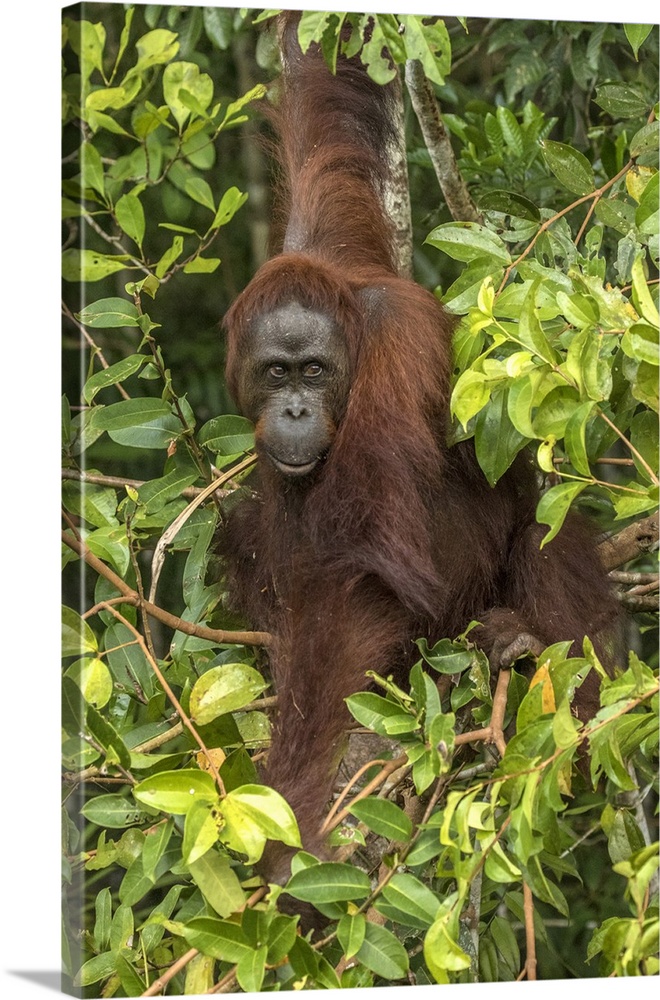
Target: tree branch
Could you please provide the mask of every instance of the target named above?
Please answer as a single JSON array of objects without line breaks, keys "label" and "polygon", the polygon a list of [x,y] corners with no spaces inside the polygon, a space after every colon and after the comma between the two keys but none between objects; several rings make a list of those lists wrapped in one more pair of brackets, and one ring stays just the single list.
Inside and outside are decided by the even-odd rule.
[{"label": "tree branch", "polygon": [[494,698],[490,724],[486,727],[457,735],[455,741],[456,747],[471,742],[486,742],[495,744],[501,756],[505,754],[506,746],[503,731],[503,724],[506,707],[508,686],[511,674],[509,669],[502,669],[499,673]]},{"label": "tree branch", "polygon": [[448,133],[442,120],[437,100],[430,82],[425,75],[420,60],[407,60],[405,71],[405,81],[417,119],[448,209],[455,220],[483,223],[483,219],[478,211],[465,182],[459,170]]},{"label": "tree branch", "polygon": [[658,514],[656,513],[628,526],[621,531],[599,543],[598,550],[604,568],[609,571],[615,569],[642,554],[650,552],[657,548],[659,536]]},{"label": "tree branch", "polygon": [[396,131],[396,141],[388,149],[389,178],[384,194],[384,205],[386,213],[393,223],[395,255],[398,273],[404,277],[411,278],[413,274],[413,238],[409,182],[407,164],[405,128],[401,81],[398,75],[392,103],[392,118]]}]

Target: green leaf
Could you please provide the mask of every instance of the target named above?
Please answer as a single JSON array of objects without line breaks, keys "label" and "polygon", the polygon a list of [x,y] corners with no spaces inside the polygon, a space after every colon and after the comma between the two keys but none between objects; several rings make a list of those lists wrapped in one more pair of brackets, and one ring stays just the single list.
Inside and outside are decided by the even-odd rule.
[{"label": "green leaf", "polygon": [[451,412],[459,421],[465,431],[470,420],[485,407],[490,398],[492,383],[484,373],[469,368],[459,376],[453,390],[451,400]]},{"label": "green leaf", "polygon": [[146,813],[133,803],[131,799],[119,794],[110,793],[89,799],[81,808],[82,815],[91,822],[101,827],[107,827],[113,829],[120,829],[143,822],[153,815]]},{"label": "green leaf", "polygon": [[113,725],[92,706],[88,704],[86,715],[86,727],[98,745],[104,749],[107,764],[118,764],[126,770],[130,768],[131,764],[129,752],[123,740]]},{"label": "green leaf", "polygon": [[256,670],[243,662],[222,664],[207,671],[196,681],[190,696],[190,716],[199,725],[206,725],[220,716],[244,707],[269,686]]},{"label": "green leaf", "polygon": [[193,200],[214,212],[215,212],[215,203],[212,191],[207,181],[200,177],[190,177],[185,184],[185,191]]},{"label": "green leaf", "polygon": [[74,981],[74,986],[87,986],[109,977],[115,972],[115,952],[106,952],[92,958],[85,962],[76,975]]},{"label": "green leaf", "polygon": [[216,850],[211,849],[195,860],[187,862],[194,880],[206,900],[221,917],[225,917],[239,910],[245,902],[245,895],[238,878],[228,859],[224,857]]},{"label": "green leaf", "polygon": [[449,929],[450,914],[444,912],[436,920],[427,933],[424,942],[424,957],[430,972],[438,983],[449,983],[448,971],[459,972],[470,967],[470,960],[454,938]]},{"label": "green leaf", "polygon": [[595,214],[598,220],[604,225],[613,229],[625,236],[629,233],[635,233],[635,210],[632,204],[619,198],[599,199],[595,209]]},{"label": "green leaf", "polygon": [[533,438],[537,436],[531,419],[533,411],[538,407],[545,397],[556,387],[566,383],[559,373],[542,368],[533,370],[526,375],[514,379],[509,385],[507,404],[507,410],[512,423],[521,434],[528,438]]},{"label": "green leaf", "polygon": [[[478,207],[485,211],[490,211],[523,219],[532,222],[540,223],[541,219],[538,207],[530,200],[517,192],[503,189],[496,189],[485,193],[479,198]],[[504,108],[498,108],[498,113],[505,110]]]},{"label": "green leaf", "polygon": [[[117,297],[111,297],[96,301],[83,308],[76,316],[82,324],[95,328],[138,327],[138,311],[134,304],[123,298]],[[141,364],[148,360],[147,356],[133,355],[132,359],[141,358]],[[125,359],[117,365],[125,364]],[[111,369],[117,369],[116,365],[112,365]]]},{"label": "green leaf", "polygon": [[85,701],[99,709],[104,707],[109,701],[113,692],[113,682],[111,674],[103,660],[95,657],[86,657],[77,661],[68,668],[66,675],[72,678],[80,689]]},{"label": "green leaf", "polygon": [[129,193],[122,196],[115,205],[115,214],[119,225],[124,232],[141,248],[146,226],[144,210],[138,196]]},{"label": "green leaf", "polygon": [[86,20],[75,21],[71,19],[68,23],[68,37],[72,50],[79,56],[81,75],[83,80],[87,81],[93,71],[98,70],[103,76],[103,54],[106,38],[106,29],[102,23],[93,23]]},{"label": "green leaf", "polygon": [[181,496],[182,491],[196,481],[199,475],[196,468],[176,468],[160,479],[152,480],[139,487],[138,494],[140,502],[144,505],[144,511],[147,515],[157,513],[170,501]]},{"label": "green leaf", "polygon": [[654,221],[657,223],[660,180],[660,172],[655,171],[646,184],[641,195],[640,201],[635,214],[635,224],[646,231],[647,223],[650,227],[648,232],[657,231],[657,226]]},{"label": "green leaf", "polygon": [[336,15],[332,12],[324,12],[311,11],[304,12],[299,22],[297,33],[298,41],[302,52],[306,53],[310,46],[314,42],[320,42],[327,29],[336,19]]},{"label": "green leaf", "polygon": [[159,417],[171,416],[171,410],[168,404],[159,399],[145,397],[122,401],[102,407],[97,407],[94,412],[93,424],[98,430],[113,431],[125,428],[138,427]]},{"label": "green leaf", "polygon": [[130,133],[125,130],[116,120],[109,115],[99,111],[87,110],[85,114],[87,122],[91,128],[92,132],[97,133],[101,128],[114,134],[130,137]]},{"label": "green leaf", "polygon": [[80,284],[97,281],[124,269],[128,266],[126,262],[130,260],[129,255],[106,255],[90,250],[79,250],[71,248],[64,251],[62,255],[62,277],[65,281]]},{"label": "green leaf", "polygon": [[497,949],[499,960],[505,963],[512,978],[516,978],[520,970],[520,953],[514,932],[508,920],[504,917],[496,915],[490,923],[490,932]]},{"label": "green leaf", "polygon": [[597,304],[591,296],[585,296],[575,292],[570,296],[560,290],[556,295],[558,305],[570,323],[580,329],[591,326],[598,322],[599,314]]},{"label": "green leaf", "polygon": [[362,964],[389,982],[404,978],[409,968],[409,962],[407,952],[401,943],[389,929],[367,921],[365,928],[365,937],[356,957]]},{"label": "green leaf", "polygon": [[190,93],[204,111],[207,109],[213,97],[213,81],[207,73],[201,73],[197,64],[182,61],[169,64],[164,71],[162,81],[164,98],[178,124],[180,130],[190,114],[190,110],[181,100],[180,91],[184,90]]},{"label": "green leaf", "polygon": [[480,258],[487,257],[496,263],[510,264],[511,260],[510,255],[505,245],[498,235],[480,224],[468,222],[459,223],[453,222],[440,225],[431,231],[424,242],[430,244],[454,259],[461,261],[470,261]]},{"label": "green leaf", "polygon": [[550,488],[540,499],[535,516],[538,523],[550,525],[550,530],[544,537],[541,544],[541,548],[553,539],[561,528],[572,502],[585,488],[588,484],[584,482],[564,482]]},{"label": "green leaf", "polygon": [[423,16],[409,14],[399,15],[399,20],[405,29],[403,36],[407,59],[420,60],[426,76],[440,86],[444,86],[445,76],[449,73],[451,66],[451,42],[444,21],[440,19],[431,24],[424,22]]},{"label": "green leaf", "polygon": [[350,958],[358,952],[364,940],[366,931],[366,920],[363,914],[359,913],[352,914],[345,914],[339,922],[337,929],[337,937],[343,949],[346,958]]},{"label": "green leaf", "polygon": [[[409,927],[425,930],[429,928],[436,918],[440,904],[439,898],[422,882],[411,874],[397,872],[384,888],[381,897],[375,902],[376,910],[394,922]],[[434,833],[437,841],[437,829]]]},{"label": "green leaf", "polygon": [[[636,414],[631,423],[631,442],[651,469],[656,469],[659,447],[658,420],[650,411],[644,411]],[[642,464],[637,456],[633,455],[636,468],[641,476],[648,479],[649,475],[648,471]]]},{"label": "green leaf", "polygon": [[[631,157],[637,157],[645,153],[657,151],[659,143],[660,133],[660,123],[656,120],[645,125],[636,132],[630,142],[630,153]],[[645,175],[649,180],[652,176],[656,176],[657,172],[648,167],[639,167],[633,166],[626,176],[627,185],[629,177],[637,175],[643,177]]]},{"label": "green leaf", "polygon": [[586,441],[586,428],[594,408],[594,402],[590,400],[577,407],[567,421],[565,431],[565,446],[570,460],[576,471],[582,475],[589,477],[591,473],[587,452]]},{"label": "green leaf", "polygon": [[571,192],[581,196],[591,193],[595,190],[595,182],[592,166],[584,155],[572,147],[565,144],[545,139],[542,143],[542,152],[547,165],[563,186]]},{"label": "green leaf", "polygon": [[244,954],[239,960],[236,966],[236,974],[238,982],[245,993],[255,993],[260,992],[264,977],[267,952],[267,945],[261,946]]},{"label": "green leaf", "polygon": [[520,157],[523,153],[523,135],[522,130],[514,114],[507,108],[500,106],[496,110],[497,120],[500,127],[502,135],[506,143],[516,156]]},{"label": "green leaf", "polygon": [[91,188],[99,193],[104,200],[105,196],[105,190],[103,164],[100,153],[90,142],[83,142],[80,148],[81,178],[81,185],[82,189]]},{"label": "green leaf", "polygon": [[245,106],[254,100],[258,100],[262,98],[266,95],[266,87],[262,84],[258,84],[240,98],[232,102],[227,106],[223,120],[220,126],[221,129],[226,127],[246,120],[248,116],[240,114]]},{"label": "green leaf", "polygon": [[612,83],[606,83],[597,87],[594,102],[606,112],[616,118],[635,118],[647,114],[650,109],[650,104],[644,96],[632,86],[626,84]]},{"label": "green leaf", "polygon": [[633,301],[638,311],[647,322],[657,329],[660,324],[660,318],[657,307],[654,302],[648,287],[641,256],[635,260],[631,270],[633,285]]},{"label": "green leaf", "polygon": [[[111,429],[107,432],[111,439],[118,444],[132,447],[148,449],[166,449],[182,434],[182,426],[177,416],[170,412],[168,415],[145,420],[134,426]],[[89,426],[92,433],[100,433],[92,420]],[[98,406],[94,408],[93,413],[102,408]]]},{"label": "green leaf", "polygon": [[475,663],[475,655],[474,651],[466,649],[464,644],[446,639],[441,639],[429,649],[426,639],[422,638],[416,643],[425,662],[441,674],[452,675],[460,673]]},{"label": "green leaf", "polygon": [[637,24],[623,24],[624,31],[633,51],[636,61],[638,61],[638,54],[641,46],[652,30],[653,25]]},{"label": "green leaf", "polygon": [[408,816],[394,803],[386,799],[380,799],[375,796],[370,796],[351,805],[350,812],[377,834],[390,840],[400,842],[406,842],[412,837],[412,824]]},{"label": "green leaf", "polygon": [[146,984],[140,976],[134,967],[121,952],[117,952],[115,959],[115,970],[119,977],[123,990],[127,996],[141,996],[146,988]]},{"label": "green leaf", "polygon": [[183,931],[183,935],[189,944],[203,953],[223,961],[235,963],[254,950],[241,927],[234,923],[209,917],[195,917],[187,921]]},{"label": "green leaf", "polygon": [[254,445],[254,425],[246,418],[236,415],[226,414],[212,419],[202,426],[199,432],[198,439],[200,443],[217,454],[225,456],[233,456],[252,449]]},{"label": "green leaf", "polygon": [[183,271],[185,274],[198,273],[209,274],[214,272],[221,263],[221,258],[206,258],[197,256],[183,266]]},{"label": "green leaf", "polygon": [[203,7],[203,18],[205,31],[208,37],[218,49],[225,51],[229,46],[233,33],[233,25],[234,13],[232,10],[212,7]]},{"label": "green leaf", "polygon": [[94,112],[101,112],[109,109],[116,110],[124,108],[134,100],[141,88],[141,80],[136,76],[126,77],[122,85],[117,87],[102,88],[89,92],[85,98],[84,115],[93,120]]},{"label": "green leaf", "polygon": [[660,358],[658,350],[658,327],[641,322],[632,325],[624,334],[621,340],[621,349],[627,356],[639,361],[645,362],[656,367],[660,364]]},{"label": "green leaf", "polygon": [[478,414],[475,427],[475,444],[477,459],[490,485],[494,486],[510,466],[516,455],[527,442],[527,438],[523,437],[511,421],[508,414],[506,389],[498,389],[492,396],[490,404]]},{"label": "green leaf", "polygon": [[404,712],[402,708],[393,702],[371,692],[361,692],[346,699],[346,703],[351,713],[360,724],[372,729],[381,735],[391,735],[414,731],[419,725],[411,714]]},{"label": "green leaf", "polygon": [[139,801],[153,809],[177,815],[185,815],[195,802],[202,801],[214,805],[218,800],[218,792],[212,775],[197,769],[182,769],[177,771],[167,771],[158,773],[147,778],[133,788],[133,795]]},{"label": "green leaf", "polygon": [[496,834],[492,834],[481,840],[482,849],[486,855],[485,870],[488,877],[497,883],[508,885],[521,877],[521,871],[506,854],[499,843],[495,839]]},{"label": "green leaf", "polygon": [[210,229],[212,230],[227,224],[233,217],[240,208],[247,200],[249,194],[241,192],[237,187],[231,187],[223,194]]},{"label": "green leaf", "polygon": [[103,560],[109,561],[123,577],[127,571],[130,557],[126,532],[124,525],[111,525],[106,527],[99,528],[85,536],[86,546],[96,555]]},{"label": "green leaf", "polygon": [[541,282],[537,278],[531,285],[524,299],[516,338],[523,345],[543,360],[552,365],[556,364],[557,360],[556,353],[549,343],[540,322],[536,305],[536,296]]},{"label": "green leaf", "polygon": [[150,359],[145,355],[131,355],[91,376],[84,385],[83,392],[83,397],[86,403],[90,404],[99,391],[111,385],[115,385],[123,382],[142,367]]},{"label": "green leaf", "polygon": [[611,358],[605,357],[600,357],[600,351],[603,344],[603,338],[599,336],[588,326],[576,333],[569,345],[565,363],[567,371],[576,382],[582,398],[586,396],[593,400],[598,401],[608,398],[611,392],[612,384]]},{"label": "green leaf", "polygon": [[281,963],[294,945],[297,935],[297,918],[283,915],[276,915],[270,924],[268,934],[268,951],[267,960],[268,964],[273,965]]},{"label": "green leaf", "polygon": [[140,73],[149,68],[169,62],[177,53],[179,49],[179,44],[176,33],[165,29],[154,29],[141,36],[136,42],[136,48],[139,57],[135,69]]},{"label": "green leaf", "polygon": [[184,860],[189,866],[193,864],[204,855],[210,852],[218,840],[218,826],[215,817],[212,803],[202,800],[194,800],[186,814],[181,852]]},{"label": "green leaf", "polygon": [[540,438],[548,438],[553,435],[557,440],[564,436],[568,421],[579,407],[580,403],[576,390],[571,386],[564,384],[550,391],[540,402],[532,423],[536,436]]},{"label": "green leaf", "polygon": [[229,846],[247,853],[249,861],[255,861],[260,857],[266,839],[278,840],[292,847],[301,847],[300,835],[295,817],[291,808],[283,797],[273,789],[260,785],[248,784],[228,792],[221,802],[219,809],[226,823],[221,829],[221,839]]},{"label": "green leaf", "polygon": [[477,257],[464,269],[459,276],[447,290],[442,297],[442,302],[449,311],[461,316],[477,305],[477,298],[483,282],[487,277],[491,278],[495,287],[499,285],[503,274],[503,270],[500,264],[489,257],[484,259]]},{"label": "green leaf", "polygon": [[169,249],[162,255],[155,268],[155,274],[158,279],[162,279],[170,267],[176,262],[183,252],[183,236],[175,236]]},{"label": "green leaf", "polygon": [[89,652],[96,653],[98,649],[98,642],[92,630],[87,622],[81,618],[77,612],[63,605],[62,612],[62,656],[80,656],[84,653]]},{"label": "green leaf", "polygon": [[345,900],[363,899],[369,894],[371,887],[369,877],[362,871],[348,864],[337,862],[320,862],[319,864],[297,871],[291,878],[284,889],[287,893],[302,901],[321,904]]}]

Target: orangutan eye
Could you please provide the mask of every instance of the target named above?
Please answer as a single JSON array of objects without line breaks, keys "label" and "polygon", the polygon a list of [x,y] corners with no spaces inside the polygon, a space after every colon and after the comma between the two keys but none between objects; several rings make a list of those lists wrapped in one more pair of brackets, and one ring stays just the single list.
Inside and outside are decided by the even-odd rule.
[{"label": "orangutan eye", "polygon": [[270,366],[268,373],[273,379],[281,379],[286,375],[286,371],[283,365],[275,364]]},{"label": "orangutan eye", "polygon": [[322,366],[319,363],[313,362],[305,366],[304,373],[305,376],[314,378],[321,374],[323,370]]}]

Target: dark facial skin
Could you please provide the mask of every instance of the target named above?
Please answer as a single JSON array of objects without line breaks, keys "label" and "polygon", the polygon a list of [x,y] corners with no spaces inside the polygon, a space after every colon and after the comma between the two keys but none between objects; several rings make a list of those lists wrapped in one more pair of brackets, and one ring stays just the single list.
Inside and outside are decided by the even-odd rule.
[{"label": "dark facial skin", "polygon": [[342,333],[333,320],[326,315],[291,302],[253,320],[239,382],[239,404],[244,414],[256,424],[257,449],[270,459],[279,473],[292,478],[303,477],[312,472],[328,450],[346,406],[350,385],[349,361]]}]

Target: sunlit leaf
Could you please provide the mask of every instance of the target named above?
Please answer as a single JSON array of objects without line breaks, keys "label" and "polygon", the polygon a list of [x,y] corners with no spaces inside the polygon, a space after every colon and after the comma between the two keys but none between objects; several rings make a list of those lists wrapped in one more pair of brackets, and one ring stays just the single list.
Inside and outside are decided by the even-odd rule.
[{"label": "sunlit leaf", "polygon": [[133,794],[136,799],[151,808],[178,815],[185,815],[191,808],[194,802],[202,801],[211,804],[218,803],[218,793],[212,775],[196,769],[183,769],[176,771],[168,771],[150,776],[133,788]]}]

